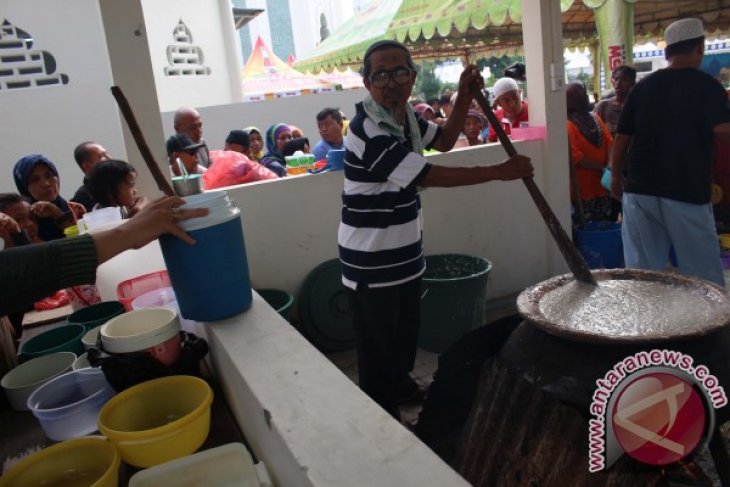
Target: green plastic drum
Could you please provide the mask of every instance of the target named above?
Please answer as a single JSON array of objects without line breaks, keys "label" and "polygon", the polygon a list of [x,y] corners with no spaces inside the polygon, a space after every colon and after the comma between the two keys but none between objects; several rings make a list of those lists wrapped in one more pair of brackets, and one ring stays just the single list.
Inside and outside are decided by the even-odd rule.
[{"label": "green plastic drum", "polygon": [[424,294],[421,303],[421,325],[419,337],[419,346],[428,351],[439,353],[446,351],[450,345],[467,332],[484,324],[486,313],[486,299],[488,275],[492,268],[492,263],[483,257],[455,254],[426,255],[426,270],[423,276],[422,286]]}]

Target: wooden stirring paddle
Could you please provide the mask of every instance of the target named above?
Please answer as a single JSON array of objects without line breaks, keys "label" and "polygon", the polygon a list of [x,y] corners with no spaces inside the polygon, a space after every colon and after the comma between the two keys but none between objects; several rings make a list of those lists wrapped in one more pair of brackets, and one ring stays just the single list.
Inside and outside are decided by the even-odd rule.
[{"label": "wooden stirring paddle", "polygon": [[[541,192],[535,183],[533,177],[523,178],[524,183],[560,250],[576,280],[588,283],[597,284],[585,260],[566,233]],[[495,131],[501,144],[509,156],[517,155],[517,151],[487,102],[481,90],[473,89],[473,96],[486,116],[491,126],[490,129]]]},{"label": "wooden stirring paddle", "polygon": [[175,194],[173,189],[168,181],[161,172],[148,146],[131,108],[127,100],[120,87],[116,86],[112,86],[111,91],[128,126],[138,148],[159,189],[167,196],[174,196]]}]

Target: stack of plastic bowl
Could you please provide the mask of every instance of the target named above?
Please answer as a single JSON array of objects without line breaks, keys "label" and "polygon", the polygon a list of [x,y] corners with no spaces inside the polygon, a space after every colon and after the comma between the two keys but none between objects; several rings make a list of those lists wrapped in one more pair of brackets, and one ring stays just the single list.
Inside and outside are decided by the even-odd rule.
[{"label": "stack of plastic bowl", "polygon": [[120,464],[120,455],[114,446],[105,438],[98,436],[91,436],[66,441],[46,448],[25,458],[6,471],[0,479],[0,487],[62,486],[71,485],[76,486],[113,487],[118,486],[118,472]]},{"label": "stack of plastic bowl", "polygon": [[134,299],[131,304],[133,310],[162,307],[173,309],[178,315],[182,330],[191,333],[196,333],[196,321],[184,319],[180,312],[178,302],[172,287],[162,287],[142,294]]},{"label": "stack of plastic bowl", "polygon": [[87,329],[83,325],[77,324],[69,324],[60,326],[39,334],[22,343],[19,350],[20,357],[25,360],[57,352],[67,351],[78,355],[84,352],[84,348],[81,340]]},{"label": "stack of plastic bowl", "polygon": [[182,350],[180,335],[180,322],[175,311],[168,308],[149,308],[132,311],[114,318],[101,327],[100,334],[103,347],[106,352],[113,354],[119,354],[146,351],[164,365],[169,366],[176,362]]},{"label": "stack of plastic bowl", "polygon": [[53,378],[71,370],[77,355],[71,352],[57,352],[32,359],[12,369],[1,378],[0,383],[12,408],[17,411],[28,411],[27,401],[30,395],[42,385]]},{"label": "stack of plastic bowl", "polygon": [[116,396],[103,407],[99,415],[99,430],[117,447],[126,463],[139,467],[146,468],[188,455],[196,451],[204,442],[209,432],[210,424],[210,410],[213,398],[212,388],[203,380],[192,376],[170,376],[144,382],[125,390]]},{"label": "stack of plastic bowl", "polygon": [[97,368],[86,368],[65,373],[45,383],[32,393],[28,399],[27,406],[39,421],[47,437],[52,440],[61,441],[72,438],[87,435],[97,430],[97,420],[99,412],[104,404],[114,396],[115,392],[106,380],[101,369]]},{"label": "stack of plastic bowl", "polygon": [[124,306],[118,301],[103,301],[78,310],[68,316],[67,321],[70,324],[79,324],[84,326],[87,331],[102,325],[112,318],[125,312]]},{"label": "stack of plastic bowl", "polygon": [[132,305],[133,301],[138,297],[144,294],[157,289],[170,287],[171,285],[167,270],[163,270],[135,277],[131,279],[121,282],[117,287],[117,295],[119,300],[128,312],[134,309]]}]

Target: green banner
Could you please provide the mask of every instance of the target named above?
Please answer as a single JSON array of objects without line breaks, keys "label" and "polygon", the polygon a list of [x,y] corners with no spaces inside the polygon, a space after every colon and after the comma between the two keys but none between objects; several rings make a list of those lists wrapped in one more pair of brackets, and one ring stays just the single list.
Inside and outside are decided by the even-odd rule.
[{"label": "green banner", "polygon": [[620,65],[633,62],[634,31],[633,26],[633,5],[636,0],[584,0],[584,4],[594,9],[596,25],[598,31],[601,50],[601,58],[605,73],[607,84],[613,70]]}]

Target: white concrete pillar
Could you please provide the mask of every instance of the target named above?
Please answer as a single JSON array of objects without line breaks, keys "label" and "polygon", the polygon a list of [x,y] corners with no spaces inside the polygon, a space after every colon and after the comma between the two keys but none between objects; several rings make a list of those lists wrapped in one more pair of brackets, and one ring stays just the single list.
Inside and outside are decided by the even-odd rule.
[{"label": "white concrete pillar", "polygon": [[[522,22],[523,40],[527,71],[527,82],[529,98],[529,124],[535,126],[547,126],[547,132],[544,147],[543,167],[538,169],[540,177],[535,180],[567,233],[571,234],[569,183],[569,167],[564,80],[564,71],[560,0],[522,0],[523,17]],[[548,243],[548,269],[554,274],[567,272],[567,265],[551,239]]]},{"label": "white concrete pillar", "polygon": [[231,89],[230,88],[231,103],[243,102],[242,76],[242,68],[243,66],[241,46],[235,26],[232,13],[232,2],[229,0],[218,0],[221,20],[221,31],[224,36],[224,43],[228,67],[228,73]]},{"label": "white concrete pillar", "polygon": [[[155,160],[165,176],[169,178],[169,172],[166,158],[165,141],[148,42],[141,0],[99,0],[114,84],[120,87],[128,100]],[[137,191],[155,200],[161,194],[143,160],[131,133],[119,112],[124,134],[124,142],[129,160],[137,169]]]}]

